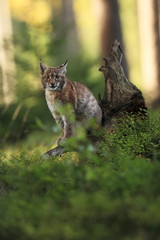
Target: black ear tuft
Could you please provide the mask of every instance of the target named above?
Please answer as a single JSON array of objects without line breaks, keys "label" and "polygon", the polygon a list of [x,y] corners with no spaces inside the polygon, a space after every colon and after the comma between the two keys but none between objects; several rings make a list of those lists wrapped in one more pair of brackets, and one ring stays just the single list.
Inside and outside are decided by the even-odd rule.
[{"label": "black ear tuft", "polygon": [[45,71],[46,71],[48,67],[41,61],[41,58],[40,60],[40,70],[42,75]]},{"label": "black ear tuft", "polygon": [[67,60],[59,67],[61,68],[68,65],[68,60]]},{"label": "black ear tuft", "polygon": [[68,60],[66,60],[65,63],[63,63],[60,67],[60,73],[65,74],[67,71]]}]

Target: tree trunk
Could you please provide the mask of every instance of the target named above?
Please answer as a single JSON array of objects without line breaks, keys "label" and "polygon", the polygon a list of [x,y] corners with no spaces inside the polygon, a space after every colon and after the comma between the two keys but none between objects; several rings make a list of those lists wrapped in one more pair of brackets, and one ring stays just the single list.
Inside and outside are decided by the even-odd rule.
[{"label": "tree trunk", "polygon": [[14,67],[13,54],[12,33],[12,28],[10,12],[9,6],[7,0],[0,0],[0,51],[0,97],[1,103],[8,104],[12,102],[14,98],[14,88],[15,84],[14,73],[15,68]]},{"label": "tree trunk", "polygon": [[160,98],[160,45],[159,18],[159,14],[158,10],[160,5],[159,0],[138,0],[137,3],[138,7],[139,29],[140,34],[141,54],[141,59],[142,79],[144,88],[144,92],[148,101],[152,103],[153,102],[157,99]]},{"label": "tree trunk", "polygon": [[53,52],[57,57],[58,58],[62,59],[63,56],[65,59],[68,54],[71,57],[76,57],[79,52],[79,43],[77,29],[77,25],[76,25],[74,9],[73,2],[75,0],[61,0],[59,5],[57,7],[55,2],[51,0],[50,0],[50,4],[52,8],[52,12],[53,19],[52,17],[53,33],[53,43],[55,43],[51,46],[51,50],[53,46]]},{"label": "tree trunk", "polygon": [[77,31],[74,12],[73,5],[73,1],[75,0],[62,0],[62,28],[63,34],[65,38],[65,46],[64,46],[66,54],[73,55],[77,55],[78,49],[78,42]]},{"label": "tree trunk", "polygon": [[[117,39],[121,42],[122,47],[124,50],[123,38],[122,34],[120,18],[119,11],[119,7],[118,0],[101,0],[103,5],[103,14],[102,21],[101,40],[101,53],[102,57],[107,56],[108,56],[111,46],[114,40]],[[122,65],[127,76],[128,76],[128,68],[127,63],[125,57],[122,62]]]},{"label": "tree trunk", "polygon": [[155,18],[153,19],[155,19],[154,24],[155,40],[156,54],[156,63],[157,75],[158,87],[159,91],[158,91],[159,93],[157,97],[157,98],[152,101],[152,106],[155,107],[159,107],[160,105],[160,0],[155,0],[153,4],[154,4],[154,14]]}]

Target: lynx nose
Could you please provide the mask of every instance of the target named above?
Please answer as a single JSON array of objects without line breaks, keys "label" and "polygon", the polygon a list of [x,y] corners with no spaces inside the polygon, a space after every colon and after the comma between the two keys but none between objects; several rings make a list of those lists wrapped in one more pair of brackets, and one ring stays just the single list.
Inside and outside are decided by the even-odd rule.
[{"label": "lynx nose", "polygon": [[55,83],[51,83],[51,88],[55,88],[56,86],[56,84]]}]

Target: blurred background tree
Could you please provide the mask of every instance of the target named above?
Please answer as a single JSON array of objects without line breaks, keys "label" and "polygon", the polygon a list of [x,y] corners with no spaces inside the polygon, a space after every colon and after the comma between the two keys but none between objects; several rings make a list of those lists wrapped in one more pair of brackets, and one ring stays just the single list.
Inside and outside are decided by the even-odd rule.
[{"label": "blurred background tree", "polygon": [[[110,51],[111,46],[114,40],[117,39],[121,42],[121,46],[125,53],[125,48],[123,39],[121,22],[120,19],[120,14],[118,0],[111,0],[113,1],[107,0],[101,0],[102,2],[102,16],[101,33],[100,40],[101,50],[101,54],[103,57],[108,55]],[[128,75],[128,69],[126,61],[124,57],[123,60],[122,65],[125,71],[126,75]]]},{"label": "blurred background tree", "polygon": [[145,1],[146,0],[139,1],[141,0],[137,1],[138,13],[138,23],[140,39],[141,66],[142,76],[142,78],[141,76],[144,92],[148,94],[147,95],[148,99],[152,102],[156,101],[156,99],[159,99],[160,95],[160,20],[159,16],[160,12],[160,1],[158,0],[151,0]]},{"label": "blurred background tree", "polygon": [[[160,0],[94,0],[7,0],[9,1],[0,0],[1,6],[1,27],[0,48],[1,46],[0,60],[1,76],[0,74],[1,114],[1,123],[4,127],[0,131],[1,139],[18,139],[36,129],[44,130],[45,126],[54,124],[52,118],[48,110],[44,99],[42,86],[40,82],[39,63],[40,58],[47,64],[53,66],[61,64],[67,59],[69,60],[68,77],[73,81],[79,81],[85,83],[93,92],[97,96],[99,92],[103,92],[103,76],[97,71],[101,63],[101,58],[107,55],[112,42],[116,37],[120,40],[125,53],[124,64],[124,68],[130,80],[136,84],[143,92],[148,102],[152,102],[159,98],[160,94],[160,81],[159,64],[160,58],[159,54],[160,42],[159,44],[160,34],[159,26],[160,20],[159,14],[160,4]],[[2,104],[12,103],[7,108]],[[13,57],[13,49],[14,51],[14,60]]]},{"label": "blurred background tree", "polygon": [[60,27],[62,26],[62,30],[61,28],[62,34],[62,39],[64,35],[65,40],[64,44],[63,51],[66,52],[66,55],[77,55],[79,52],[79,46],[78,42],[77,29],[75,17],[74,8],[74,0],[63,0],[62,3],[62,13],[61,20],[62,18],[62,23]]},{"label": "blurred background tree", "polygon": [[7,0],[6,1],[0,0],[0,7],[1,5],[0,12],[0,102],[4,104],[9,104],[14,100],[15,94],[14,90],[15,84],[14,71],[15,69],[13,57],[13,53],[12,32],[12,23],[10,11],[10,8]]}]

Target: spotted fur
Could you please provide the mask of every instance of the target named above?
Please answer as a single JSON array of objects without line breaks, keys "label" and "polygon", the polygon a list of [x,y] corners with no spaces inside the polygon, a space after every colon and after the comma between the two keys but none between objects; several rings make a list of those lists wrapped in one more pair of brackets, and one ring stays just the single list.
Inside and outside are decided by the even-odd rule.
[{"label": "spotted fur", "polygon": [[102,114],[101,108],[99,106],[97,101],[91,91],[87,87],[82,84],[78,82],[72,82],[67,79],[65,73],[66,75],[67,61],[62,65],[58,67],[48,67],[41,62],[40,61],[40,66],[42,78],[41,77],[43,87],[44,87],[47,104],[56,122],[60,125],[63,130],[63,136],[59,139],[58,144],[62,141],[73,135],[73,124],[69,120],[67,116],[61,113],[59,106],[65,106],[65,104],[69,104],[72,106],[73,112],[75,115],[76,121],[81,122],[85,122],[90,119],[95,118],[98,124],[101,124]]}]

